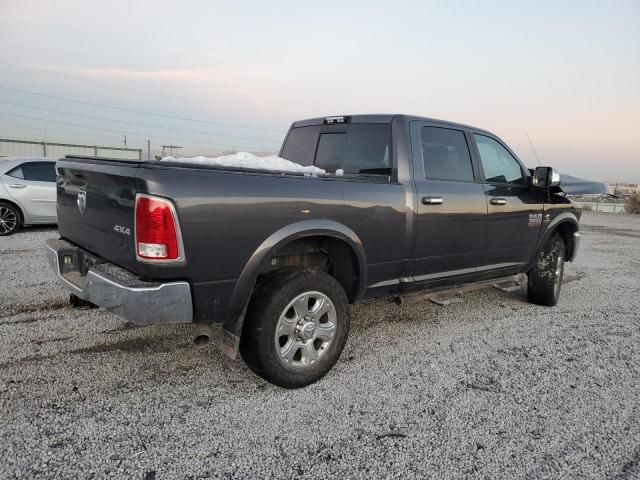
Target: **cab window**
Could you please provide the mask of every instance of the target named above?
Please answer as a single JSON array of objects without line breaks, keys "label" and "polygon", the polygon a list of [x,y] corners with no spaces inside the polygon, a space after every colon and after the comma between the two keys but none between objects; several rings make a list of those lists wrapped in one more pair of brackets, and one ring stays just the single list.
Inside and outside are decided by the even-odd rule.
[{"label": "cab window", "polygon": [[426,179],[473,182],[474,178],[472,164],[468,146],[463,132],[458,130],[436,127],[423,127],[421,131],[422,153]]},{"label": "cab window", "polygon": [[282,152],[282,157],[302,165],[314,165],[323,169],[328,173],[334,173],[338,170],[342,170],[344,174],[371,176],[390,176],[392,172],[391,143],[391,124],[342,124],[334,126],[316,126],[298,127],[291,130],[285,142]]},{"label": "cab window", "polygon": [[305,166],[313,165],[320,128],[319,126],[311,126],[307,127],[302,127],[294,128],[289,132],[284,145],[282,153],[282,157],[296,163]]},{"label": "cab window", "polygon": [[392,168],[390,154],[390,125],[386,124],[349,124],[343,132],[321,133],[316,154],[315,165],[327,171],[332,173],[340,169],[348,174],[379,175],[390,176]]},{"label": "cab window", "polygon": [[518,161],[498,142],[490,137],[478,134],[474,134],[474,138],[477,146],[484,174],[485,180],[490,183],[524,184],[525,177],[522,169]]}]

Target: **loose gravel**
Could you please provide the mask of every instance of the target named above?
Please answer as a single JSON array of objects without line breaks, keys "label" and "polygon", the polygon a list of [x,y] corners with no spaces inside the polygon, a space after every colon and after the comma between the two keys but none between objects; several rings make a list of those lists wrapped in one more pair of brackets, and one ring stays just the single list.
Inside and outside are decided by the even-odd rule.
[{"label": "loose gravel", "polygon": [[508,293],[490,289],[466,295],[464,303],[442,307],[429,303],[398,307],[382,299],[354,306],[351,335],[340,361],[321,382],[293,392],[272,386],[253,374],[241,361],[229,361],[216,350],[192,348],[189,326],[132,327],[129,323],[102,310],[73,310],[48,269],[41,244],[56,233],[54,229],[26,229],[13,236],[0,238],[0,478],[137,478],[141,479],[196,478],[576,478],[640,478],[640,216],[584,213],[582,249],[576,262],[567,266],[561,301],[555,309],[527,304],[525,290]]}]

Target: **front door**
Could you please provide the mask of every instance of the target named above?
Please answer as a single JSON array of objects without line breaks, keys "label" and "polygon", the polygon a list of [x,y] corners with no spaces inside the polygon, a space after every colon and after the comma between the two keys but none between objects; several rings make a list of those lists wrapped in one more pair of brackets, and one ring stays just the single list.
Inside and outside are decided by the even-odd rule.
[{"label": "front door", "polygon": [[413,122],[411,128],[414,174],[417,199],[417,214],[415,226],[415,240],[413,252],[413,280],[419,283],[426,283],[475,273],[477,260],[485,249],[487,208],[484,189],[470,153],[469,138],[465,131],[443,124],[424,122]]},{"label": "front door", "polygon": [[496,138],[483,133],[475,132],[472,136],[484,180],[484,187],[487,198],[488,211],[487,250],[478,266],[479,270],[506,269],[519,269],[530,262],[540,234],[543,220],[544,192],[530,185],[527,181],[527,171],[514,155]]}]

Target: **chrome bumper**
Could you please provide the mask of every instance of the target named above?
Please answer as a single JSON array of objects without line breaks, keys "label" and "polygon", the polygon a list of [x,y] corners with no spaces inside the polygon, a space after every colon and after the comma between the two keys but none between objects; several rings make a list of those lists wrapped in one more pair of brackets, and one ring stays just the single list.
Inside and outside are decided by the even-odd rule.
[{"label": "chrome bumper", "polygon": [[574,261],[577,256],[578,251],[579,251],[581,236],[579,232],[574,232],[573,235],[573,246],[571,258],[567,260],[571,262]]},{"label": "chrome bumper", "polygon": [[[46,255],[51,267],[64,288],[78,297],[110,311],[138,325],[174,323],[189,323],[193,321],[193,311],[190,287],[187,282],[181,281],[164,283],[143,281],[130,272],[110,263],[96,262],[97,259],[78,247],[62,239],[48,239],[45,244]],[[86,269],[86,274],[82,273],[80,266],[87,263],[87,258],[92,266]]]}]

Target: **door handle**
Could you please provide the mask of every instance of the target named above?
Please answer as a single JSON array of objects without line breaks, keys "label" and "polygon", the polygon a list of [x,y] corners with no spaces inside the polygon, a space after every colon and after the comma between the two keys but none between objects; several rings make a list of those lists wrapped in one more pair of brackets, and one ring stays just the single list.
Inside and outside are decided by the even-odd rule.
[{"label": "door handle", "polygon": [[443,198],[441,197],[422,197],[422,203],[425,205],[438,205],[443,204]]},{"label": "door handle", "polygon": [[493,205],[506,205],[507,203],[506,199],[502,198],[492,198],[489,202]]},{"label": "door handle", "polygon": [[26,185],[22,184],[10,184],[9,187],[12,188],[17,189],[21,189],[26,188]]}]

